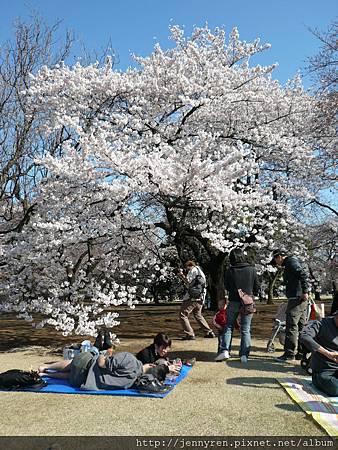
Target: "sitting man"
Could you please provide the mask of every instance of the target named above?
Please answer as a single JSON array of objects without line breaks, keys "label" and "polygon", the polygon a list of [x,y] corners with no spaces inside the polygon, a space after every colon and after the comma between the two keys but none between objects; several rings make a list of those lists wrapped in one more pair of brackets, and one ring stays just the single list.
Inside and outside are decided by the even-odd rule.
[{"label": "sitting man", "polygon": [[300,342],[312,352],[311,364],[312,370],[312,381],[315,386],[329,396],[338,396],[338,310],[334,316],[324,318],[320,321],[312,321],[300,332]]}]

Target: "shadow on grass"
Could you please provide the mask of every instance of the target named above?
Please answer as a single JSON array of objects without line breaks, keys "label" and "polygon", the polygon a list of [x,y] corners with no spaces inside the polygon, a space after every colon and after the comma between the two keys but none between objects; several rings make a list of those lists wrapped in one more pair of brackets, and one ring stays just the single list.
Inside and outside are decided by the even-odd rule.
[{"label": "shadow on grass", "polygon": [[259,357],[250,357],[248,364],[243,364],[238,360],[228,360],[227,363],[228,367],[249,371],[251,370],[256,371],[280,373],[281,376],[286,374],[301,375],[305,376],[306,375],[300,366],[301,365],[297,365],[285,363],[280,363],[275,361],[270,357],[266,357],[268,358],[257,356]]},{"label": "shadow on grass", "polygon": [[205,352],[197,350],[185,350],[183,351],[177,351],[170,352],[170,356],[169,354],[170,359],[172,359],[177,357],[183,359],[181,360],[187,359],[196,358],[197,363],[198,361],[209,362],[214,361],[215,355],[215,353],[211,352]]},{"label": "shadow on grass", "polygon": [[281,388],[276,379],[272,377],[238,377],[234,378],[230,378],[226,379],[226,384],[233,385],[235,385],[247,387],[255,387],[261,389],[263,388],[268,389],[272,389],[276,390]]},{"label": "shadow on grass", "polygon": [[286,411],[298,412],[302,410],[301,409],[298,404],[293,403],[291,404],[276,404],[275,407]]}]

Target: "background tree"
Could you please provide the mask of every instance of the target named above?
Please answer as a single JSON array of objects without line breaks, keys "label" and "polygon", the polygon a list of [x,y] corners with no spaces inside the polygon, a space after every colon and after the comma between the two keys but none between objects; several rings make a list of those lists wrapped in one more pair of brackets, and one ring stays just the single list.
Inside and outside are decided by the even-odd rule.
[{"label": "background tree", "polygon": [[59,141],[55,151],[36,159],[35,163],[50,174],[39,183],[34,193],[35,213],[20,235],[13,231],[4,252],[12,269],[12,275],[7,287],[11,300],[2,308],[23,312],[29,319],[32,313],[41,312],[47,316],[46,322],[68,333],[94,333],[98,324],[114,325],[116,316],[111,315],[108,308],[125,300],[131,305],[139,298],[147,297],[144,279],[152,287],[154,277],[145,278],[143,274],[158,271],[163,280],[172,276],[170,260],[197,259],[208,274],[210,291],[214,302],[222,295],[224,265],[230,248],[241,245],[251,258],[259,254],[262,269],[276,243],[287,240],[302,248],[304,206],[316,191],[328,185],[330,179],[322,176],[327,169],[320,149],[332,150],[332,131],[329,126],[326,134],[318,135],[316,126],[319,109],[318,101],[304,91],[298,76],[284,87],[270,77],[274,67],[251,66],[251,57],[269,47],[256,41],[252,43],[241,42],[235,28],[227,39],[222,29],[196,28],[188,40],[179,27],[172,27],[171,34],[175,47],[165,51],[158,45],[148,58],[135,58],[140,67],[123,73],[113,70],[110,59],[104,64],[44,67],[31,80],[26,99],[45,139],[50,139],[62,132],[68,138]]},{"label": "background tree", "polygon": [[14,42],[9,41],[0,47],[0,190],[0,233],[5,234],[14,229],[20,231],[32,212],[34,189],[40,179],[46,175],[45,169],[35,164],[35,158],[40,157],[46,153],[53,154],[63,138],[62,130],[47,139],[43,137],[37,128],[38,121],[34,111],[30,110],[28,115],[26,97],[22,92],[29,87],[31,74],[36,72],[45,64],[51,66],[65,59],[69,53],[72,42],[72,35],[68,32],[63,41],[56,45],[59,22],[51,26],[46,25],[39,17],[34,17],[31,23],[27,23],[17,20],[15,24],[15,38]]}]

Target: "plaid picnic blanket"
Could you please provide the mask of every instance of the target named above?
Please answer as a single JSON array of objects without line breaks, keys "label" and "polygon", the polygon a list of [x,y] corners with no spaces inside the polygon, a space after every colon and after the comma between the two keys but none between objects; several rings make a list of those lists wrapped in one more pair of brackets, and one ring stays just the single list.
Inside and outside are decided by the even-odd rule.
[{"label": "plaid picnic blanket", "polygon": [[308,414],[331,436],[338,437],[338,397],[328,397],[314,386],[310,378],[283,378],[277,380],[296,403]]}]

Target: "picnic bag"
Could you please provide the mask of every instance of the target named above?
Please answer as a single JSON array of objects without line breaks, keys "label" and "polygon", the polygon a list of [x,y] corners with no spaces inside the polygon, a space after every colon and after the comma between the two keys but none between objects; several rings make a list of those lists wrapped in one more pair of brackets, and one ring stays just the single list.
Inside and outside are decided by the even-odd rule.
[{"label": "picnic bag", "polygon": [[12,369],[7,371],[0,374],[0,389],[40,389],[45,386],[47,386],[47,382],[42,379],[36,371],[27,371],[16,369]]},{"label": "picnic bag", "polygon": [[170,386],[162,384],[153,374],[147,373],[142,375],[137,379],[132,387],[136,389],[141,392],[153,393],[155,394],[159,393],[159,394],[167,392],[173,388],[173,386]]},{"label": "picnic bag", "polygon": [[252,295],[248,294],[244,291],[242,289],[238,289],[238,293],[241,301],[241,308],[240,310],[241,314],[246,315],[252,314],[256,312],[256,308],[253,297]]},{"label": "picnic bag", "polygon": [[234,272],[232,269],[233,282],[237,290],[240,300],[241,304],[240,313],[244,315],[247,315],[252,314],[256,312],[256,304],[255,306],[253,295],[247,293],[241,289],[237,287],[237,285],[235,281]]}]

